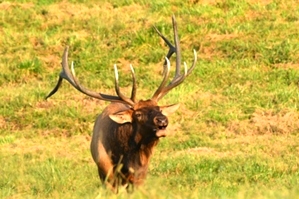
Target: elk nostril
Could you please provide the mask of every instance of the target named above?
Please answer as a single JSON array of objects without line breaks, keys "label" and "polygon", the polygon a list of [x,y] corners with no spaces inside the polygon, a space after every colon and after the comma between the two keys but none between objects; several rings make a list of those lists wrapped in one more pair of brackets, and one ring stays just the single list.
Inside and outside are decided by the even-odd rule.
[{"label": "elk nostril", "polygon": [[162,130],[166,129],[167,125],[162,125],[164,126],[158,126],[159,131],[160,130]]},{"label": "elk nostril", "polygon": [[165,117],[156,117],[155,120],[155,122],[159,129],[165,129],[167,127],[168,123],[168,119]]}]

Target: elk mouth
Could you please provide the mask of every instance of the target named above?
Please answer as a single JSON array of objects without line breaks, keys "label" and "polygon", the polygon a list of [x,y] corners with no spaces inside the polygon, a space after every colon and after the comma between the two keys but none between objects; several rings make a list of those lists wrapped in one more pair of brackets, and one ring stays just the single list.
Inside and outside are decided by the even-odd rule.
[{"label": "elk mouth", "polygon": [[166,131],[167,125],[161,125],[154,129],[155,133],[156,131],[156,137],[160,138],[161,137],[165,137],[167,133],[167,129]]}]

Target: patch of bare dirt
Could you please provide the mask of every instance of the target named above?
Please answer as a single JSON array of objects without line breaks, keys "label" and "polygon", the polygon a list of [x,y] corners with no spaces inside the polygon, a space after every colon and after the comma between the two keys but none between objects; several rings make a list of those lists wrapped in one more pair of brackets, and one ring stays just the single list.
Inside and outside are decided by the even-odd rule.
[{"label": "patch of bare dirt", "polygon": [[222,1],[218,0],[189,0],[190,3],[193,4],[209,5],[215,5],[220,2]]},{"label": "patch of bare dirt", "polygon": [[0,5],[0,10],[7,10],[14,7],[19,7],[23,9],[29,9],[34,7],[34,4],[32,3],[19,3],[5,2],[1,2]]},{"label": "patch of bare dirt", "polygon": [[[242,35],[234,33],[230,34],[222,34],[208,33],[208,34],[204,36],[202,47],[199,44],[200,48],[200,52],[198,56],[201,58],[204,58],[211,59],[214,57],[218,57],[218,58],[223,56],[223,53],[218,49],[216,44],[220,41],[227,41],[242,37]],[[189,45],[191,45],[190,43]]]},{"label": "patch of bare dirt", "polygon": [[247,0],[247,2],[253,5],[254,4],[258,4],[264,6],[269,4],[272,3],[272,0]]},{"label": "patch of bare dirt", "polygon": [[299,132],[299,113],[294,111],[289,110],[285,110],[277,113],[271,110],[258,110],[253,113],[251,118],[249,120],[241,121],[232,121],[228,126],[228,131],[233,133],[240,134],[252,134],[250,135],[259,134],[286,134],[295,132]]},{"label": "patch of bare dirt", "polygon": [[297,112],[289,111],[283,111],[278,113],[274,113],[274,112],[267,110],[269,111],[256,111],[253,115],[252,119],[250,121],[255,127],[258,133],[288,133],[292,132],[297,131],[299,130],[299,125],[298,121],[299,119],[299,115]]},{"label": "patch of bare dirt", "polygon": [[293,63],[287,63],[283,64],[285,63],[281,63],[279,64],[275,64],[274,66],[278,68],[289,69],[299,69],[299,64]]},{"label": "patch of bare dirt", "polygon": [[207,35],[206,36],[207,39],[215,42],[220,41],[227,40],[231,40],[235,38],[237,38],[241,35],[237,34],[219,34],[211,33]]},{"label": "patch of bare dirt", "polygon": [[245,19],[249,21],[250,20],[259,19],[257,18],[264,17],[265,13],[263,13],[259,11],[248,10],[245,14]]},{"label": "patch of bare dirt", "polygon": [[124,58],[119,58],[117,61],[117,65],[119,66],[118,68],[127,72],[130,73],[131,69],[130,68],[130,63],[133,67],[133,68],[135,67],[133,66],[138,67],[138,63],[137,65],[136,61],[133,60],[133,62],[128,60]]},{"label": "patch of bare dirt", "polygon": [[61,61],[61,57],[60,57],[56,55],[50,54],[46,54],[48,55],[41,56],[40,59],[45,63],[47,64],[45,65],[51,66],[46,69],[51,69],[51,72],[55,71],[53,70],[57,71],[56,70],[60,65]]},{"label": "patch of bare dirt", "polygon": [[0,128],[3,129],[7,127],[7,123],[4,117],[2,116],[0,116]]},{"label": "patch of bare dirt", "polygon": [[[204,92],[203,92],[197,91],[197,95],[199,96],[199,100],[201,100],[201,104],[206,107],[210,106],[212,102],[213,103],[221,103],[223,101],[227,100],[226,97],[218,93]],[[200,94],[198,93],[200,92]]]},{"label": "patch of bare dirt", "polygon": [[[127,15],[122,13],[130,13],[140,17],[143,16],[144,8],[138,4],[134,4],[117,8],[113,7],[113,5],[109,3],[104,3],[98,4],[92,7],[85,6],[84,4],[72,4],[66,1],[64,1],[48,6],[47,11],[45,17],[48,21],[44,24],[44,28],[52,24],[59,24],[65,20],[74,19],[87,20],[98,16],[99,20],[103,20],[107,21],[114,20],[118,18],[125,22],[129,23],[134,21],[138,21],[136,17],[132,17],[132,15]],[[136,26],[131,26],[131,30]]]}]

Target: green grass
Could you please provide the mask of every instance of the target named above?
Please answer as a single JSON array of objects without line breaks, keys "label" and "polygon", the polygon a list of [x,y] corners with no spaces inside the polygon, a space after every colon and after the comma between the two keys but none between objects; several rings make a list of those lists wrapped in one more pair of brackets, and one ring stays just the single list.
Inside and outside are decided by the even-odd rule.
[{"label": "green grass", "polygon": [[[0,163],[0,198],[272,198],[299,198],[299,168],[299,123],[299,93],[298,89],[299,77],[299,26],[299,9],[295,0],[271,1],[242,0],[216,1],[179,0],[150,2],[141,0],[101,1],[52,1],[48,0],[38,1],[0,1]],[[181,86],[173,90],[161,100],[160,105],[180,103],[181,107],[170,119],[170,136],[161,140],[151,160],[148,177],[144,185],[130,195],[122,191],[117,196],[102,187],[89,151],[90,136],[95,118],[108,103],[85,97],[65,82],[59,92],[45,102],[44,98],[56,83],[60,69],[61,56],[66,45],[70,46],[69,60],[74,61],[77,75],[81,82],[89,88],[106,93],[114,94],[113,64],[117,63],[120,73],[120,84],[127,95],[131,85],[129,63],[133,63],[138,81],[138,99],[149,99],[161,81],[162,63],[168,49],[152,28],[154,24],[167,37],[172,38],[171,15],[175,14],[178,23],[183,59],[189,66],[192,62],[194,48],[198,53],[198,62],[194,71]]]}]

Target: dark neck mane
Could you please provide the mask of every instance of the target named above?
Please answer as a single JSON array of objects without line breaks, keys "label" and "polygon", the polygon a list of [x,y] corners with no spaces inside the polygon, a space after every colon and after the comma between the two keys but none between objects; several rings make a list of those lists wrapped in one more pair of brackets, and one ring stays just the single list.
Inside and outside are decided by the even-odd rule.
[{"label": "dark neck mane", "polygon": [[[145,137],[144,135],[152,135],[149,133],[141,132],[134,128],[132,124],[125,124],[121,126],[117,132],[116,130],[117,134],[113,134],[118,137],[118,144],[121,145],[122,151],[115,151],[113,162],[116,164],[118,163],[120,158],[122,158],[122,162],[123,166],[121,171],[126,177],[126,181],[131,181],[135,183],[141,182],[145,178],[147,171],[150,158],[153,152],[154,147],[156,146],[159,140],[157,137],[149,136]],[[127,132],[132,132],[129,136]],[[129,128],[132,131],[128,131]],[[132,173],[132,168],[134,172]]]},{"label": "dark neck mane", "polygon": [[144,165],[148,164],[149,159],[152,154],[154,148],[157,144],[159,140],[158,138],[150,136],[144,137],[146,136],[142,136],[142,133],[137,131],[132,135],[130,142],[131,141],[132,143],[133,141],[132,146],[136,146],[135,147],[132,152],[136,154],[134,155],[138,155],[134,157],[137,158],[139,157],[139,160],[140,166],[144,166]]}]

